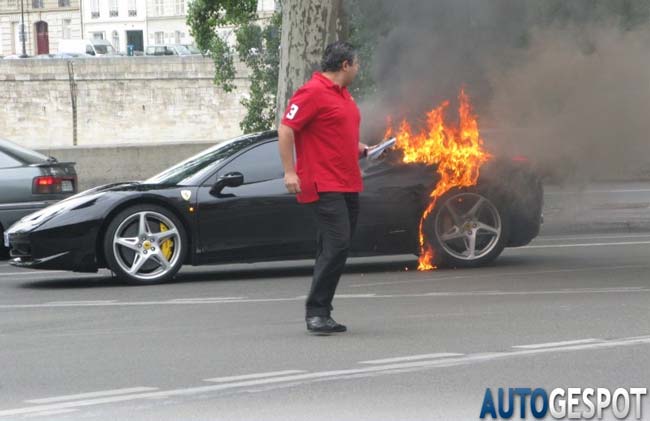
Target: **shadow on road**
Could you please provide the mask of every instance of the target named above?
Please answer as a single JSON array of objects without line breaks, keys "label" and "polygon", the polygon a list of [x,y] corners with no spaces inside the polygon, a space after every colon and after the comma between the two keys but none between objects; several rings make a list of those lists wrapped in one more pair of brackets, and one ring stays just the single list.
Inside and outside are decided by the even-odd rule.
[{"label": "shadow on road", "polygon": [[[313,263],[307,261],[295,262],[260,264],[253,264],[250,268],[245,265],[227,265],[221,266],[187,267],[171,282],[159,285],[142,285],[151,288],[164,288],[165,286],[189,283],[242,281],[253,282],[264,282],[275,279],[302,277],[312,277]],[[26,289],[87,289],[94,288],[135,287],[122,283],[111,275],[79,276],[71,273],[69,277],[58,277],[54,279],[46,279],[22,283],[19,287]],[[528,256],[506,255],[499,258],[496,262],[480,268],[466,269],[441,268],[434,272],[444,274],[476,271],[477,275],[483,271],[487,272],[521,268],[523,269],[538,270],[542,267],[558,266],[558,256],[547,259]],[[346,274],[377,274],[384,273],[413,272],[417,273],[417,260],[401,258],[396,261],[366,262],[349,262],[346,268]],[[560,258],[560,263],[569,263]]]},{"label": "shadow on road", "polygon": [[[248,268],[238,265],[234,268],[230,266],[189,267],[177,275],[173,281],[162,285],[204,282],[218,282],[237,281],[241,280],[262,282],[271,279],[299,277],[311,277],[314,263],[309,262],[291,263],[284,266],[280,266],[276,263],[271,267],[265,267],[261,264],[256,264],[255,267]],[[19,287],[29,289],[72,289],[118,287],[134,287],[123,283],[110,275],[81,276],[70,273],[70,277],[24,282]],[[413,271],[417,270],[417,261],[414,257],[412,260],[393,262],[351,263],[346,268],[346,273],[350,274]]]}]

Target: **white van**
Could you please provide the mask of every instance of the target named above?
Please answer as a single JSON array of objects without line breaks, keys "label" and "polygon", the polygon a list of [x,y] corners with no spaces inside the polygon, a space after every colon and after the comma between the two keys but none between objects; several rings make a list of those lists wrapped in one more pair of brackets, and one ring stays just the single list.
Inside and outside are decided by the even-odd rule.
[{"label": "white van", "polygon": [[109,55],[117,55],[117,53],[110,42],[106,40],[92,40],[70,39],[62,39],[59,43],[58,53],[61,54],[84,55],[96,56]]}]

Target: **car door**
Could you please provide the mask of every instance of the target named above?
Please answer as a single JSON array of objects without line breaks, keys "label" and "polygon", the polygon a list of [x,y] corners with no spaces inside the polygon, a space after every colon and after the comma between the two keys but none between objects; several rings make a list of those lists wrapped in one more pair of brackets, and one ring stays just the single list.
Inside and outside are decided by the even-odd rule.
[{"label": "car door", "polygon": [[417,237],[419,220],[427,201],[428,194],[435,186],[435,169],[429,166],[414,164],[405,165],[400,163],[394,153],[377,161],[365,160],[361,161],[364,189],[360,196],[360,214],[356,232],[352,240],[352,255],[393,254],[411,253],[417,251],[418,244]]},{"label": "car door", "polygon": [[[294,195],[288,193],[284,185],[283,170],[278,152],[277,139],[253,147],[244,152],[222,167],[199,188],[198,199],[199,257],[200,262],[249,261],[271,260],[287,258],[313,257],[315,244],[315,227],[308,207],[297,203]],[[212,187],[220,176],[237,172],[243,174],[244,181],[242,185],[237,187],[226,187],[219,193],[211,192]]]}]

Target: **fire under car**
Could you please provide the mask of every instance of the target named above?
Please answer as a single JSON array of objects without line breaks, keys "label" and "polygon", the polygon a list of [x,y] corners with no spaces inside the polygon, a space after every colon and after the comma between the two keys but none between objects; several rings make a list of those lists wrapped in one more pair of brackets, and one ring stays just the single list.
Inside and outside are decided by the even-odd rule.
[{"label": "fire under car", "polygon": [[[88,190],[23,218],[5,233],[5,244],[11,248],[11,265],[27,268],[93,272],[107,267],[126,283],[153,284],[171,280],[182,266],[314,258],[316,230],[309,206],[297,204],[295,196],[286,191],[278,148],[277,131],[239,137],[216,145],[142,182],[129,182],[107,185]],[[454,267],[478,267],[494,261],[506,247],[526,246],[540,231],[543,192],[540,180],[525,161],[494,157],[482,166],[477,184],[472,187],[451,189],[437,199],[436,206],[422,224],[426,240],[434,251],[436,264]],[[360,161],[365,188],[360,197],[361,215],[351,246],[350,256],[420,254],[419,233],[420,220],[438,180],[434,167],[424,164],[404,164],[399,150],[387,150],[379,159]]]}]

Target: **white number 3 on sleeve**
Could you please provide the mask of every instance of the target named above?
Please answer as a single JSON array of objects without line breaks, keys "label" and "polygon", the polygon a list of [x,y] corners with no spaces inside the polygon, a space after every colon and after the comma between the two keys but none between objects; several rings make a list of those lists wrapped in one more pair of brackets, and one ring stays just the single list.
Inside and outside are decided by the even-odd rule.
[{"label": "white number 3 on sleeve", "polygon": [[298,105],[294,104],[292,104],[289,111],[286,116],[287,119],[292,120],[295,116],[299,109]]}]

